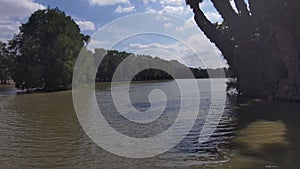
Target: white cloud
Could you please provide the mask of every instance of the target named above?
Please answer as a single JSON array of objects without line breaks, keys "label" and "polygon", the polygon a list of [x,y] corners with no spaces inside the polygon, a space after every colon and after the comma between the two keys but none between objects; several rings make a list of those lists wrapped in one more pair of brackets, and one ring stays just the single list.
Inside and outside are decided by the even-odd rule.
[{"label": "white cloud", "polygon": [[104,6],[109,5],[124,4],[130,4],[130,1],[128,0],[89,0],[89,2],[91,5],[95,5]]},{"label": "white cloud", "polygon": [[186,2],[183,0],[162,0],[160,1],[161,5],[178,5],[179,6],[184,4]]},{"label": "white cloud", "polygon": [[169,45],[165,45],[157,43],[146,44],[136,43],[131,43],[133,44],[129,44],[129,49],[133,49],[138,54],[145,54],[153,56],[157,56],[163,59],[168,60],[177,60],[182,63],[184,64],[188,64],[180,57],[182,57],[182,53],[178,52],[178,48],[177,43]]},{"label": "white cloud", "polygon": [[157,13],[158,11],[150,7],[147,7],[145,12],[150,13]]},{"label": "white cloud", "polygon": [[184,13],[184,7],[180,6],[164,6],[162,10],[161,9],[160,13],[164,13],[176,15],[177,14],[178,16],[178,14],[180,15]]},{"label": "white cloud", "polygon": [[115,13],[126,13],[133,12],[135,10],[135,6],[131,6],[125,7],[118,6],[115,11]]},{"label": "white cloud", "polygon": [[162,5],[162,9],[159,12],[159,13],[164,14],[169,14],[182,17],[185,18],[191,15],[193,15],[193,14],[192,10],[188,7],[184,5],[176,5],[178,6],[166,5],[167,6]]},{"label": "white cloud", "polygon": [[7,37],[12,37],[13,34],[17,34],[19,31],[19,27],[21,24],[21,23],[17,21],[7,20],[2,20],[1,18],[0,23],[0,38],[5,41],[9,38]]},{"label": "white cloud", "polygon": [[[190,48],[194,49],[197,54],[197,57],[200,57],[201,61],[205,64],[205,67],[212,67],[210,68],[222,67],[226,66],[226,62],[223,59],[222,55],[218,48],[208,40],[206,36],[201,31],[201,33],[194,35],[190,36],[186,42],[185,42]],[[190,54],[192,53],[187,53],[186,55],[189,60],[189,62],[190,64],[197,63],[197,58],[193,57],[194,56]]]},{"label": "white cloud", "polygon": [[[164,59],[171,60],[175,59],[182,63],[187,65],[196,67],[200,66],[205,67],[209,67],[213,68],[226,66],[226,62],[222,58],[220,51],[212,44],[208,40],[203,33],[190,36],[185,42],[185,45],[179,42],[167,45],[162,44],[158,43],[143,44],[139,43],[135,43],[129,44],[129,48],[133,51],[149,51],[149,53],[144,53],[146,54],[158,56]],[[168,51],[172,53],[172,55],[165,56],[165,52],[152,52],[155,51],[161,51]],[[180,58],[174,58],[174,56],[178,56]],[[196,51],[191,51],[192,48]]]},{"label": "white cloud", "polygon": [[166,49],[170,47],[160,44],[156,43],[146,44],[147,45],[143,44],[137,43],[131,43],[133,44],[129,44],[129,47],[139,50],[141,50],[151,48],[159,48]]},{"label": "white cloud", "polygon": [[23,19],[27,17],[33,12],[39,9],[43,9],[45,8],[43,5],[36,3],[32,0],[1,0],[0,12],[0,16],[1,20],[3,18],[9,19],[7,18],[14,18]]},{"label": "white cloud", "polygon": [[[212,2],[208,0],[204,1],[200,4],[200,6],[201,10],[203,11],[205,15],[211,22],[216,23],[214,22],[219,22],[219,23],[223,21],[222,17],[221,16],[215,8]],[[231,3],[233,2],[231,1],[230,1]]]},{"label": "white cloud", "polygon": [[30,14],[39,9],[46,9],[43,5],[36,3],[32,0],[1,0],[0,13],[0,38],[3,42],[12,38],[14,34],[18,33],[20,24],[21,21],[30,16]]},{"label": "white cloud", "polygon": [[164,23],[164,27],[168,29],[172,27],[174,25],[172,23],[168,22],[166,23]]},{"label": "white cloud", "polygon": [[[191,9],[187,6],[185,4],[185,0],[141,0],[144,2],[145,6],[145,11],[148,12],[154,13],[167,14],[183,17],[188,17],[193,14]],[[153,3],[148,3],[151,2]]]},{"label": "white cloud", "polygon": [[109,42],[105,41],[95,40],[96,39],[91,39],[90,44],[89,42],[88,48],[89,50],[93,50],[97,48],[105,48],[103,49],[109,48]]},{"label": "white cloud", "polygon": [[157,1],[155,0],[142,0],[144,4],[148,4],[149,2],[153,2],[152,3]]},{"label": "white cloud", "polygon": [[[5,20],[0,20],[0,29],[3,30],[11,31],[15,33],[19,32],[18,31],[18,26],[22,25],[21,24],[21,23],[17,21]],[[0,32],[0,34],[2,33],[4,32]]]},{"label": "white cloud", "polygon": [[81,30],[81,31],[90,30],[95,30],[96,28],[95,24],[93,22],[89,21],[76,21],[76,22],[79,26]]},{"label": "white cloud", "polygon": [[215,23],[216,22],[220,22],[218,23],[222,22],[222,18],[220,14],[216,12],[208,12],[204,13],[207,18],[212,22]]},{"label": "white cloud", "polygon": [[[133,44],[129,44],[129,48],[133,50],[134,51],[145,51],[150,50],[150,53],[146,53],[153,56],[155,55],[168,60],[171,60],[176,59],[172,57],[174,56],[166,56],[159,54],[160,53],[156,51],[170,51],[173,55],[182,56],[185,50],[181,45],[181,47],[176,43],[168,45],[166,45],[158,43],[143,44],[139,43],[131,43]],[[153,52],[155,51],[157,52],[154,55]],[[182,58],[175,58],[179,60]],[[180,61],[183,63],[184,63],[182,60]]]},{"label": "white cloud", "polygon": [[164,15],[157,15],[156,20],[159,21],[170,21],[170,18]]},{"label": "white cloud", "polygon": [[185,1],[186,0],[160,0],[160,4],[162,8],[159,12],[161,13],[170,14],[183,17],[187,16],[188,14],[192,14],[192,10],[184,4],[186,4]]},{"label": "white cloud", "polygon": [[187,20],[186,21],[183,26],[177,27],[176,28],[177,31],[186,31],[186,30],[194,27],[195,25],[194,21],[194,17],[192,17]]}]

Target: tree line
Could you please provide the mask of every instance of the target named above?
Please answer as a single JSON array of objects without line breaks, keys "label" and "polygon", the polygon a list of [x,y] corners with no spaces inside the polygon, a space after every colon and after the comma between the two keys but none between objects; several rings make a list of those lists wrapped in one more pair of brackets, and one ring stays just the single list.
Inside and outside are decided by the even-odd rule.
[{"label": "tree line", "polygon": [[[180,79],[191,78],[185,72],[188,70],[192,72],[193,78],[214,78],[231,77],[233,76],[231,70],[227,68],[208,69],[196,68],[188,67],[182,64],[175,60],[168,61],[158,57],[154,57],[149,55],[137,55],[123,51],[122,52],[115,50],[108,50],[104,56],[98,68],[96,79],[97,82],[108,82],[112,81],[113,76],[117,69],[118,68],[122,74],[121,75],[118,80],[122,81],[134,80],[132,81],[155,80],[174,79],[175,77]],[[146,69],[138,73],[132,78],[129,76],[137,69],[141,70],[148,67],[155,66],[153,65],[164,68],[166,70],[154,69],[155,68]],[[105,49],[95,49],[94,58],[100,57]]]}]

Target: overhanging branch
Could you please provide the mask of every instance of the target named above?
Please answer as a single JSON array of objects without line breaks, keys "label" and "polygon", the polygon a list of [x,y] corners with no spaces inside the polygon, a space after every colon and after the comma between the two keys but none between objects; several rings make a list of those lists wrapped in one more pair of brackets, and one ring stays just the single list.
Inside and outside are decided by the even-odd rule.
[{"label": "overhanging branch", "polygon": [[216,9],[217,10],[224,20],[226,22],[229,24],[230,24],[234,21],[237,16],[237,15],[231,5],[229,1],[230,0],[211,0],[211,1]]},{"label": "overhanging branch", "polygon": [[214,43],[216,43],[216,39],[222,36],[222,34],[216,27],[216,26],[209,21],[203,12],[200,8],[199,5],[199,1],[195,0],[190,0],[186,2],[191,6],[195,15],[194,17],[195,21],[196,22],[198,26],[210,40]]},{"label": "overhanging branch", "polygon": [[[231,57],[234,46],[231,39],[232,37],[232,35],[228,32],[217,29],[217,25],[212,24],[207,18],[199,6],[199,0],[189,0],[185,1],[190,5],[193,10],[194,14],[195,14],[194,18],[199,28],[201,29],[211,42],[215,44],[217,48],[219,48],[223,53],[224,57]],[[229,61],[232,59],[230,58],[225,58]]]},{"label": "overhanging branch", "polygon": [[235,4],[237,8],[237,9],[241,15],[248,16],[250,16],[247,6],[247,5],[244,0],[234,0]]}]

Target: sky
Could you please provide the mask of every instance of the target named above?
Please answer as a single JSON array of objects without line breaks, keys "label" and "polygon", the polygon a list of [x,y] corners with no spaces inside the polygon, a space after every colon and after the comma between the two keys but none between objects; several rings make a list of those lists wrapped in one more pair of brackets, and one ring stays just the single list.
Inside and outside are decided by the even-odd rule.
[{"label": "sky", "polygon": [[[140,54],[147,54],[160,57],[167,60],[177,60],[184,64],[194,67],[209,67],[214,68],[219,67],[223,67],[227,65],[220,52],[205,36],[201,30],[196,25],[193,19],[193,14],[191,9],[186,5],[184,0],[0,0],[0,41],[6,41],[12,39],[13,35],[18,33],[21,23],[26,23],[30,15],[35,11],[39,9],[44,9],[48,7],[54,8],[57,7],[61,10],[65,11],[66,14],[71,16],[81,29],[82,33],[90,35],[92,39],[89,46],[89,49],[99,48],[114,49]],[[204,0],[201,4],[201,8],[207,17],[213,22],[222,22],[222,18],[213,7],[209,0]]]}]

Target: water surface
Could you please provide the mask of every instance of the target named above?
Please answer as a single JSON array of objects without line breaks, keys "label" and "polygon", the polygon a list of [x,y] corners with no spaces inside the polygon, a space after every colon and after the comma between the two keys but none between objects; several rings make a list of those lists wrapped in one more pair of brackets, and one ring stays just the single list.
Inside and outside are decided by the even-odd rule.
[{"label": "water surface", "polygon": [[[0,168],[234,168],[238,169],[249,168],[300,168],[300,129],[299,116],[300,104],[291,102],[267,101],[228,96],[223,117],[217,129],[209,140],[203,144],[198,143],[199,135],[211,102],[210,93],[208,89],[210,82],[206,80],[197,80],[200,87],[201,101],[199,116],[193,128],[185,138],[174,148],[168,152],[157,156],[145,159],[130,159],[113,155],[105,151],[90,140],[81,127],[74,111],[71,92],[44,93],[30,94],[16,94],[16,89],[9,87],[0,87]],[[178,87],[174,81],[148,82],[131,83],[130,93],[133,104],[136,108],[142,111],[149,109],[148,94],[152,89],[160,89],[164,91],[169,91],[167,107],[162,117],[149,126],[143,125],[137,127],[118,115],[111,100],[109,83],[96,84],[96,95],[99,106],[107,119],[116,130],[134,137],[149,137],[160,133],[167,129],[177,116],[179,107],[179,95],[171,91],[177,91]],[[225,88],[225,80],[215,80],[211,82],[219,85],[220,89]],[[187,84],[190,80],[185,80]]]}]

